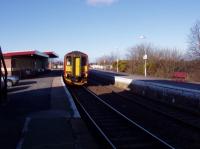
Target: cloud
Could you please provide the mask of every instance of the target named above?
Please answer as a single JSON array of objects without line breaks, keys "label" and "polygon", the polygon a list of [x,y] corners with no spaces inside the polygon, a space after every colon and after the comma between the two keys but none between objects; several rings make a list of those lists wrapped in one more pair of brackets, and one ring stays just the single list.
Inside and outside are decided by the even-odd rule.
[{"label": "cloud", "polygon": [[87,0],[87,4],[92,5],[90,6],[104,5],[110,5],[116,2],[118,0]]}]

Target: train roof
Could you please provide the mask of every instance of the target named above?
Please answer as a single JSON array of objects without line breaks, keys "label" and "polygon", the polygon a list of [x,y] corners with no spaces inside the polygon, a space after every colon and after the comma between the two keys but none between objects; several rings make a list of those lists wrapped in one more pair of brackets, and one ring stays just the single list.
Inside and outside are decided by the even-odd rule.
[{"label": "train roof", "polygon": [[82,52],[78,51],[72,51],[68,53],[64,56],[71,55],[81,55],[88,56],[88,55]]}]

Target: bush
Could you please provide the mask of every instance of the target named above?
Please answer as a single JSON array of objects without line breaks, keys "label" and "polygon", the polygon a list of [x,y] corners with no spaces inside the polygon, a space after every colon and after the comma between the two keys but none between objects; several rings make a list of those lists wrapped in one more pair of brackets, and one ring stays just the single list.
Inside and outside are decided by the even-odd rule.
[{"label": "bush", "polygon": [[[120,72],[126,72],[128,67],[128,61],[126,60],[119,60],[118,63],[118,68]],[[115,63],[114,61],[112,65],[115,70],[117,70],[117,63],[115,60]]]}]

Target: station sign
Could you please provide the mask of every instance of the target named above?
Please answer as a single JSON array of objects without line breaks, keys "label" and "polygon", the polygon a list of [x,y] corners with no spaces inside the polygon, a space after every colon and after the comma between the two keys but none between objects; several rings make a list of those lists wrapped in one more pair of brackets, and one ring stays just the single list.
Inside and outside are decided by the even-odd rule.
[{"label": "station sign", "polygon": [[147,55],[146,53],[143,57],[144,60],[147,60]]}]

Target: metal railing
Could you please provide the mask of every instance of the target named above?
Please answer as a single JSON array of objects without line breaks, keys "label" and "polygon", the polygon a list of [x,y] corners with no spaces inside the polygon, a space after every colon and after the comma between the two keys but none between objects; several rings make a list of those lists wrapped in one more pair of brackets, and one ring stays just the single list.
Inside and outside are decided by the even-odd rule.
[{"label": "metal railing", "polygon": [[0,102],[2,102],[2,100],[7,98],[7,73],[8,75],[7,71],[3,55],[1,48],[0,46],[0,67],[1,65],[0,74],[1,79],[0,88]]}]

